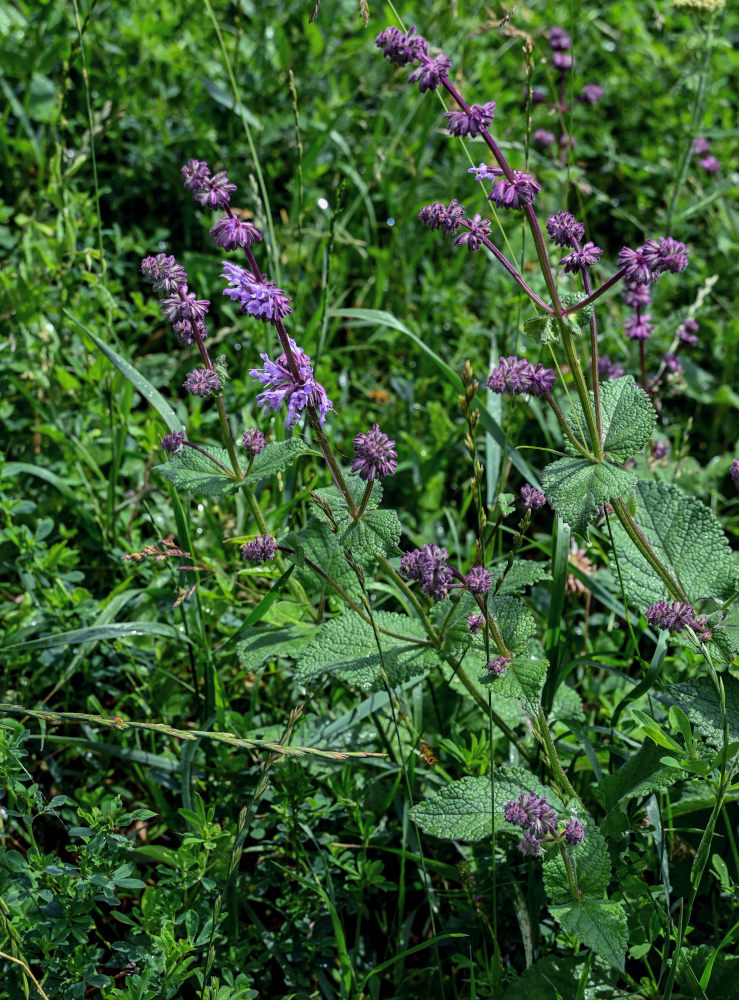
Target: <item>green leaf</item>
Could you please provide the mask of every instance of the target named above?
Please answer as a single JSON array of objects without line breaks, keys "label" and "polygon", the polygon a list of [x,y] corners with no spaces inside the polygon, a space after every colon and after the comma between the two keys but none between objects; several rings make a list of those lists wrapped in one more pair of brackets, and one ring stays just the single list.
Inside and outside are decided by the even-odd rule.
[{"label": "green leaf", "polygon": [[543,471],[541,477],[544,491],[550,504],[573,531],[585,537],[588,524],[607,500],[622,496],[630,491],[636,480],[636,475],[611,463],[592,463],[581,457],[566,457],[547,466]]},{"label": "green leaf", "polygon": [[296,659],[314,636],[314,628],[310,626],[290,626],[278,629],[264,627],[251,629],[247,638],[237,641],[236,649],[241,665],[246,669],[251,671],[258,670],[265,663],[279,657],[288,657]]},{"label": "green leaf", "polygon": [[[328,523],[332,520],[339,526],[346,525],[352,519],[345,497],[334,485],[313,490],[312,495],[315,499],[314,510],[316,517]],[[347,475],[345,481],[356,507],[360,506],[367,484],[358,476]],[[367,511],[376,510],[381,502],[383,491],[380,482],[375,482],[372,492],[366,506]]]},{"label": "green leaf", "polygon": [[536,632],[536,624],[532,614],[522,600],[515,597],[498,595],[488,599],[488,610],[496,625],[507,648],[513,652],[522,652],[526,650],[529,637]]},{"label": "green leaf", "polygon": [[367,510],[358,522],[353,521],[341,536],[341,543],[351,552],[367,553],[378,556],[393,556],[401,554],[398,545],[402,528],[395,510]]},{"label": "green leaf", "polygon": [[[293,561],[297,565],[296,576],[303,585],[309,588],[322,587],[329,598],[336,593],[304,560],[309,560],[321,569],[347,593],[357,601],[361,600],[361,589],[356,574],[346,560],[343,549],[334,533],[326,523],[312,517],[300,532],[288,534],[283,541],[284,545],[296,549],[296,555],[286,555],[286,559]],[[357,561],[367,568],[375,562],[370,558],[359,554]]]},{"label": "green leaf", "polygon": [[543,958],[537,961],[512,982],[508,983],[503,1000],[569,1000],[576,996],[578,972],[583,966],[582,958],[554,955]]},{"label": "green leaf", "polygon": [[637,753],[631,757],[616,771],[603,777],[594,789],[594,796],[608,813],[629,799],[648,795],[662,788],[668,787],[676,782],[681,776],[672,769],[661,764],[662,750],[651,741],[646,741]]},{"label": "green leaf", "polygon": [[314,631],[314,637],[300,657],[293,680],[297,683],[310,686],[326,673],[364,689],[374,689],[383,685],[382,671],[384,665],[390,685],[401,683],[410,677],[423,673],[425,669],[437,661],[438,654],[427,646],[418,644],[427,638],[419,621],[396,613],[376,612],[374,616],[378,626],[409,638],[397,638],[380,633],[382,658],[379,653],[372,626],[353,612],[347,612],[325,623]]},{"label": "green leaf", "polygon": [[574,935],[600,957],[621,971],[625,968],[625,958],[628,941],[626,915],[620,904],[606,900],[584,900],[557,906],[550,906],[550,912],[563,928]]},{"label": "green leaf", "polygon": [[[507,595],[517,595],[521,593],[527,588],[544,580],[551,580],[551,576],[547,562],[519,559],[513,562],[500,587],[496,596]],[[496,573],[500,574],[504,568],[502,565],[491,567],[494,582],[496,579]]]},{"label": "green leaf", "polygon": [[[710,596],[720,601],[728,599],[734,593],[736,574],[729,544],[715,515],[697,499],[683,494],[681,490],[670,484],[639,480],[635,487],[636,507],[635,520],[658,557],[680,584],[692,603]],[[665,587],[618,522],[611,520],[616,555],[627,595],[632,605],[641,610],[668,597]]]},{"label": "green leaf", "polygon": [[[723,731],[718,694],[710,677],[700,677],[672,686],[668,693],[685,713],[693,726],[709,744],[720,748],[723,744]],[[720,675],[724,687],[726,715],[730,742],[739,741],[739,679],[725,672]]]},{"label": "green leaf", "polygon": [[162,623],[143,620],[114,623],[72,630],[18,643],[6,643],[0,649],[42,649],[86,642],[97,642],[103,640],[123,640],[130,637],[145,636],[155,636],[173,639],[182,642],[190,643],[190,639],[173,626]]},{"label": "green leaf", "polygon": [[[193,448],[183,447],[168,462],[154,467],[162,476],[178,489],[206,496],[220,496],[235,492],[241,484],[229,476],[203,453]],[[227,450],[216,446],[210,446],[209,453],[229,469],[230,459]]]},{"label": "green leaf", "polygon": [[495,694],[504,697],[511,697],[519,699],[528,713],[533,714],[539,705],[541,693],[549,665],[538,643],[532,643],[530,649],[516,655],[508,666],[504,676],[498,677],[489,672],[482,674],[479,679],[484,686],[490,686]]},{"label": "green leaf", "polygon": [[[622,462],[638,453],[650,439],[656,422],[656,415],[653,405],[642,388],[636,385],[633,376],[629,375],[620,378],[608,380],[600,385],[601,420],[606,453],[616,462]],[[584,416],[579,401],[573,403],[574,416],[569,422],[576,427],[584,427]],[[565,450],[572,455],[578,454],[570,442],[565,441]]]},{"label": "green leaf", "polygon": [[288,468],[301,454],[319,454],[313,450],[299,437],[293,437],[283,441],[277,441],[267,444],[255,458],[249,475],[244,480],[250,485],[256,485],[262,480],[274,476]]},{"label": "green leaf", "polygon": [[[585,837],[580,844],[566,848],[573,865],[577,886],[586,898],[594,898],[599,899],[603,897],[610,881],[611,867],[606,841],[593,820],[584,810],[575,803],[571,803],[565,813],[565,817],[572,817],[581,821],[585,828]],[[543,862],[544,884],[551,904],[561,904],[571,901],[571,891],[564,863],[559,850],[550,849]],[[547,797],[551,802],[551,792],[547,792]]]}]

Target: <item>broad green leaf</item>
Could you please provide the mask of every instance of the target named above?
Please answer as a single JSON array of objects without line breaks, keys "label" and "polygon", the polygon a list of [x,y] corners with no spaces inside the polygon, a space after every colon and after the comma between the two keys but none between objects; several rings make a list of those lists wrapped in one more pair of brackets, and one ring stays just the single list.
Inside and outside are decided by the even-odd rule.
[{"label": "broad green leaf", "polygon": [[419,621],[397,613],[375,612],[376,625],[409,639],[398,638],[380,633],[382,657],[379,652],[372,626],[353,612],[347,612],[314,629],[314,637],[300,657],[293,679],[297,683],[309,686],[327,673],[366,690],[383,686],[382,671],[383,664],[391,685],[401,683],[410,677],[424,672],[426,668],[437,661],[439,655],[427,646],[418,644],[427,638]]},{"label": "broad green leaf", "polygon": [[[628,375],[620,378],[609,380],[600,385],[601,419],[605,451],[615,462],[622,462],[638,453],[650,439],[656,422],[656,414],[653,406],[644,390],[636,384],[632,376]],[[576,416],[570,422],[575,428],[584,426],[584,416],[579,402],[575,401],[573,407]],[[578,454],[570,442],[565,441],[565,450],[572,455]]]},{"label": "broad green leaf", "polygon": [[513,981],[508,984],[502,1000],[569,1000],[576,997],[579,974],[583,964],[582,959],[569,956],[554,955],[540,959]]},{"label": "broad green leaf", "polygon": [[[691,602],[711,596],[720,601],[728,599],[735,590],[736,572],[728,542],[715,515],[696,498],[685,495],[676,487],[670,484],[639,480],[635,487],[636,507],[635,520],[660,560],[677,579]],[[668,596],[665,587],[618,522],[612,517],[611,523],[614,539],[615,551],[627,596],[632,604],[641,610]]]},{"label": "broad green leaf", "polygon": [[[287,554],[286,558],[296,563],[296,575],[298,580],[309,589],[321,588],[328,598],[337,593],[306,560],[322,570],[346,592],[357,601],[361,601],[361,589],[356,574],[345,558],[344,551],[335,534],[326,523],[315,518],[311,518],[306,526],[297,533],[289,533],[281,544],[294,548],[297,553],[293,556]],[[373,559],[359,554],[356,560],[365,567],[373,565]]]},{"label": "broad green leaf", "polygon": [[284,441],[268,443],[255,458],[250,472],[245,481],[250,485],[255,485],[262,480],[273,476],[285,470],[302,454],[317,454],[299,437],[293,437]]},{"label": "broad green leaf", "polygon": [[157,636],[176,640],[180,642],[190,643],[190,639],[173,626],[162,623],[144,620],[138,621],[121,622],[76,629],[18,643],[6,643],[0,649],[42,649],[88,642],[97,642],[103,640],[124,640],[131,637],[146,636]]},{"label": "broad green leaf", "polygon": [[366,553],[377,556],[391,556],[399,555],[398,543],[401,533],[401,525],[395,510],[367,510],[358,521],[350,523],[341,536],[341,544],[353,553]]},{"label": "broad green leaf", "polygon": [[[346,499],[336,486],[332,485],[314,490],[311,494],[315,499],[313,511],[319,519],[328,523],[331,519],[339,526],[345,526],[351,519]],[[347,475],[345,481],[356,507],[360,506],[365,492],[366,484],[359,476]],[[378,480],[374,485],[365,509],[369,511],[377,509],[381,501],[383,493],[382,486]],[[330,518],[325,509],[330,510]]]},{"label": "broad green leaf", "polygon": [[660,763],[664,752],[649,739],[642,746],[636,754],[631,757],[616,771],[603,777],[594,789],[594,796],[608,813],[629,799],[648,795],[662,788],[668,787],[680,779],[681,775],[672,768],[666,767]]},{"label": "broad green leaf", "polygon": [[[573,847],[566,848],[573,865],[577,885],[585,898],[601,899],[605,894],[611,876],[611,866],[606,842],[592,818],[574,802],[565,811],[565,818],[573,817],[581,821],[585,828],[585,837],[581,843]],[[551,904],[562,904],[571,901],[571,891],[565,867],[559,850],[550,850],[543,862],[544,884]]]},{"label": "broad green leaf", "polygon": [[582,725],[585,721],[585,715],[581,698],[577,691],[566,684],[562,684],[557,688],[549,717],[549,723],[558,721],[571,726]]},{"label": "broad green leaf", "polygon": [[543,654],[543,650],[538,643],[534,642],[527,651],[518,653],[507,667],[505,676],[498,677],[489,672],[484,672],[479,679],[481,684],[491,687],[494,694],[518,699],[529,714],[533,714],[539,705],[541,693],[549,665]]},{"label": "broad green leaf", "polygon": [[574,531],[585,537],[588,524],[595,516],[599,508],[607,501],[615,497],[621,497],[630,491],[636,480],[636,475],[613,464],[604,462],[594,464],[581,457],[566,457],[546,466],[541,475],[543,489],[551,506]]},{"label": "broad green leaf", "polygon": [[[518,595],[531,586],[544,580],[551,580],[551,576],[547,562],[519,559],[514,561],[498,590],[498,595]],[[498,576],[502,573],[504,566],[493,566],[491,570],[494,582],[493,589]]]},{"label": "broad green leaf", "polygon": [[532,614],[522,600],[515,597],[498,595],[488,599],[488,610],[496,625],[507,648],[513,652],[522,652],[527,649],[528,639],[536,632],[536,624]]},{"label": "broad green leaf", "polygon": [[237,641],[236,648],[240,663],[248,670],[257,670],[265,663],[277,657],[289,657],[295,660],[314,636],[314,626],[290,626],[278,629],[265,627],[254,628],[249,631],[247,638]]},{"label": "broad green leaf", "polygon": [[563,928],[574,935],[600,957],[621,971],[625,968],[625,957],[628,941],[626,915],[620,904],[606,900],[596,900],[592,899],[550,907],[550,912]]},{"label": "broad green leaf", "polygon": [[[184,447],[165,463],[154,467],[162,476],[178,489],[206,496],[220,496],[235,492],[239,487],[240,483],[229,476],[217,465],[201,452],[193,448]],[[227,451],[222,447],[212,446],[207,451],[226,468],[230,468],[230,459]]]},{"label": "broad green leaf", "polygon": [[[528,318],[524,323],[524,328],[529,336],[538,336],[542,344],[557,343],[561,336],[561,329],[557,320],[548,314]],[[582,332],[579,325],[567,319],[563,321],[572,336],[579,336]]]},{"label": "broad green leaf", "polygon": [[[698,677],[686,682],[674,685],[669,690],[670,695],[687,716],[693,726],[710,745],[718,747],[723,746],[723,730],[717,691],[710,677]],[[724,671],[720,676],[724,686],[726,715],[730,742],[739,741],[739,679]]]}]

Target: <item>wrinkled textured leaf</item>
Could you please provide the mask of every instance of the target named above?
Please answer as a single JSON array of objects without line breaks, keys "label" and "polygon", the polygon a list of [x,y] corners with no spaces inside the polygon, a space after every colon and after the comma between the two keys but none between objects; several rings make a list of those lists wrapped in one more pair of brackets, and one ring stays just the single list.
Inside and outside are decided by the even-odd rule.
[{"label": "wrinkled textured leaf", "polygon": [[507,648],[514,652],[521,652],[526,650],[529,637],[536,632],[536,624],[534,618],[522,600],[514,597],[500,595],[488,598],[488,608]]},{"label": "wrinkled textured leaf", "polygon": [[[313,491],[313,495],[321,502],[314,505],[314,512],[318,518],[327,522],[332,518],[338,526],[345,526],[351,519],[346,500],[338,488],[332,485]],[[365,492],[366,484],[359,476],[345,476],[345,481],[356,506],[360,505]],[[374,485],[369,499],[366,506],[367,511],[375,510],[380,504],[383,493],[381,482],[377,481]],[[329,506],[331,513],[331,518],[323,510],[322,505]]]},{"label": "wrinkled textured leaf", "polygon": [[367,553],[378,556],[394,556],[400,554],[398,547],[401,531],[401,525],[395,510],[368,510],[358,522],[352,522],[342,535],[341,542],[352,553]]},{"label": "wrinkled textured leaf", "polygon": [[575,997],[583,959],[556,955],[546,957],[537,961],[512,982],[508,984],[502,1000],[560,1000]]},{"label": "wrinkled textured leaf", "polygon": [[626,950],[628,942],[626,915],[620,904],[606,900],[585,900],[581,902],[549,907],[554,917],[562,926],[595,952],[599,956],[621,971],[624,971]]},{"label": "wrinkled textured leaf", "polygon": [[479,676],[480,683],[493,689],[495,695],[518,698],[528,713],[533,714],[537,709],[549,664],[542,654],[543,652],[537,643],[532,643],[531,648],[525,652],[517,654],[508,666],[504,676],[498,677],[487,671]]},{"label": "wrinkled textured leaf", "polygon": [[[401,683],[410,677],[423,673],[426,668],[437,661],[439,655],[427,646],[381,634],[382,659],[379,654],[372,626],[353,612],[348,612],[319,626],[314,633],[314,637],[300,657],[294,677],[296,683],[310,685],[326,673],[365,689],[379,688],[383,684],[381,670],[383,663],[391,685]],[[375,612],[375,619],[378,626],[418,640],[426,640],[426,635],[417,619],[389,612]]]},{"label": "wrinkled textured leaf", "polygon": [[316,454],[300,437],[294,437],[284,441],[268,443],[264,448],[255,458],[250,472],[246,479],[247,484],[254,485],[266,478],[271,477],[285,470],[301,455],[309,453]]},{"label": "wrinkled textured leaf", "polygon": [[290,626],[279,629],[263,627],[250,629],[246,638],[236,643],[236,649],[241,665],[248,670],[257,670],[265,663],[278,657],[289,657],[295,660],[313,636],[315,630],[310,626]]},{"label": "wrinkled textured leaf", "polygon": [[[582,842],[576,846],[566,848],[572,861],[578,887],[586,898],[602,899],[608,886],[611,872],[611,866],[605,839],[590,816],[575,803],[571,803],[566,809],[564,815],[567,819],[571,816],[583,822],[585,829],[585,836]],[[543,863],[544,884],[551,904],[561,904],[571,902],[571,892],[564,863],[559,851],[550,851]]]},{"label": "wrinkled textured leaf", "polygon": [[599,509],[607,500],[624,495],[630,491],[636,480],[636,474],[619,468],[614,464],[605,462],[594,464],[581,457],[566,457],[551,464],[544,469],[541,476],[544,491],[550,504],[572,530],[584,536],[588,525]]},{"label": "wrinkled textured leaf", "polygon": [[[327,524],[312,517],[306,526],[297,533],[291,533],[285,537],[283,545],[296,549],[296,555],[285,557],[297,564],[296,576],[301,583],[310,589],[319,586],[324,589],[328,597],[336,592],[305,562],[306,558],[321,569],[355,600],[361,600],[361,589],[356,574],[345,558],[344,551],[335,534]],[[374,563],[372,559],[359,553],[356,560],[366,568]]]},{"label": "wrinkled textured leaf", "polygon": [[[715,515],[696,498],[685,495],[676,487],[670,484],[639,480],[635,488],[637,505],[635,520],[662,562],[678,580],[691,602],[711,596],[723,601],[731,596],[735,587],[736,572],[728,542]],[[631,603],[641,610],[656,602],[667,598],[666,588],[617,521],[612,517],[611,522],[616,552],[627,595]]]},{"label": "wrinkled textured leaf", "polygon": [[[723,732],[717,691],[710,677],[700,677],[672,686],[669,691],[671,696],[688,717],[692,725],[710,745],[718,747],[723,746]],[[724,686],[726,713],[730,742],[739,741],[739,679],[727,673],[720,674]]]},{"label": "wrinkled textured leaf", "polygon": [[571,726],[585,723],[585,717],[581,697],[575,689],[563,684],[557,689],[549,716],[549,723],[559,721]]},{"label": "wrinkled textured leaf", "polygon": [[[531,560],[516,559],[505,577],[498,591],[498,596],[505,595],[517,595],[523,592],[526,588],[544,580],[552,580],[547,563],[542,561],[538,562]],[[493,590],[498,575],[501,575],[504,567],[492,567],[493,582]]]},{"label": "wrinkled textured leaf", "polygon": [[[653,406],[644,390],[636,384],[631,374],[620,378],[609,380],[600,385],[601,419],[605,451],[615,462],[622,462],[638,453],[650,439],[656,422],[656,414]],[[579,401],[575,401],[573,407],[576,416],[569,422],[576,428],[585,425],[583,414]],[[565,441],[565,450],[572,455],[578,454],[570,442]]]},{"label": "wrinkled textured leaf", "polygon": [[682,774],[674,768],[666,767],[659,762],[666,752],[650,740],[646,740],[639,751],[614,772],[603,777],[594,789],[594,795],[607,812],[629,799],[648,795],[661,788],[668,787],[681,778]]},{"label": "wrinkled textured leaf", "polygon": [[[230,477],[201,452],[192,448],[184,447],[165,463],[154,467],[158,472],[178,489],[206,496],[220,496],[235,492],[239,487],[239,483]],[[208,449],[210,454],[227,468],[230,468],[230,459],[227,450],[216,446],[212,446]]]}]

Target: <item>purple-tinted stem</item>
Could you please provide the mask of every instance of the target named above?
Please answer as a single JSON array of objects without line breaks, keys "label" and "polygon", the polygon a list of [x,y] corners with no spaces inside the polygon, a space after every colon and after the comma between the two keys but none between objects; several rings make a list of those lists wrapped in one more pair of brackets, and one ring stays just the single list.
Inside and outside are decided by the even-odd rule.
[{"label": "purple-tinted stem", "polygon": [[515,268],[488,238],[484,237],[482,241],[484,245],[488,248],[534,303],[549,314],[554,315],[554,310],[547,304],[531,289],[523,278]]},{"label": "purple-tinted stem", "polygon": [[[599,437],[599,441],[603,441],[600,402],[599,377],[599,364],[597,334],[597,321],[594,308],[591,312],[590,323],[591,354],[592,386],[596,423]],[[586,294],[590,294],[592,290],[592,284],[588,268],[583,268],[582,273],[584,286]],[[580,250],[577,240],[573,240],[575,250]]]},{"label": "purple-tinted stem", "polygon": [[230,478],[237,479],[232,470],[230,470],[219,461],[206,450],[200,446],[189,441],[182,441],[183,445],[197,451],[206,457],[217,466],[223,470]]},{"label": "purple-tinted stem", "polygon": [[584,457],[592,461],[593,457],[581,441],[577,439],[553,396],[548,391],[544,396],[554,413],[565,434],[573,446]]},{"label": "purple-tinted stem", "polygon": [[595,301],[624,277],[627,269],[623,268],[618,271],[610,278],[579,302],[563,311],[563,315],[567,316],[577,312]]},{"label": "purple-tinted stem", "polygon": [[651,393],[647,382],[646,365],[646,354],[645,341],[640,339],[639,344],[639,353],[640,369],[642,386],[647,393]]}]

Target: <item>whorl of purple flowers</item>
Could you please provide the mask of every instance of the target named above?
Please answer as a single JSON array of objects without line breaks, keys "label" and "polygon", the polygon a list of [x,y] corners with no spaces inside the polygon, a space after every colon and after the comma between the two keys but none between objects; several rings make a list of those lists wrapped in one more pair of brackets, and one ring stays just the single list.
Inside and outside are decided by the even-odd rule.
[{"label": "whorl of purple flowers", "polygon": [[465,577],[465,582],[468,590],[473,594],[484,595],[488,592],[492,583],[492,577],[489,571],[481,566],[474,566]]},{"label": "whorl of purple flowers", "polygon": [[276,546],[274,538],[268,534],[264,534],[243,545],[241,550],[243,558],[247,561],[252,563],[257,564],[269,561],[274,558]]},{"label": "whorl of purple flowers", "polygon": [[547,148],[555,143],[556,140],[554,135],[551,131],[544,129],[536,129],[532,135],[532,141],[537,145],[543,148]]},{"label": "whorl of purple flowers", "polygon": [[538,509],[544,506],[547,501],[545,494],[526,483],[520,490],[521,503],[524,508],[529,510]]},{"label": "whorl of purple flowers", "polygon": [[688,318],[677,328],[677,337],[680,342],[695,347],[698,343],[697,331],[699,330],[699,324],[694,318]]},{"label": "whorl of purple flowers", "polygon": [[640,341],[644,341],[651,338],[653,330],[653,325],[649,322],[651,318],[651,314],[647,313],[642,313],[640,309],[637,312],[627,318],[624,324],[624,331],[629,339]]},{"label": "whorl of purple flowers", "polygon": [[399,570],[406,578],[421,582],[423,592],[435,600],[440,600],[447,596],[453,580],[453,574],[451,569],[447,564],[448,554],[446,548],[426,544],[420,549],[413,550],[401,558]]},{"label": "whorl of purple flowers", "polygon": [[447,119],[447,125],[449,133],[454,136],[475,138],[480,131],[488,129],[494,117],[495,102],[491,101],[483,105],[472,104],[469,112],[459,111],[445,112],[444,114]]},{"label": "whorl of purple flowers", "polygon": [[647,608],[644,613],[649,624],[662,630],[680,634],[686,627],[692,627],[696,621],[694,610],[690,604],[683,602],[670,602],[660,601]]},{"label": "whorl of purple flowers", "polygon": [[560,263],[564,268],[565,272],[570,273],[575,273],[579,271],[583,271],[597,263],[602,254],[602,250],[590,241],[585,243],[582,247],[573,250],[562,259]]},{"label": "whorl of purple flowers", "polygon": [[229,203],[231,194],[236,190],[236,185],[229,182],[225,171],[220,171],[212,176],[207,162],[190,159],[181,169],[186,190],[190,191],[193,197],[201,206],[210,208],[224,207]]},{"label": "whorl of purple flowers", "polygon": [[376,422],[370,430],[360,434],[354,438],[355,456],[352,462],[351,471],[359,475],[361,479],[368,481],[393,475],[397,468],[397,454],[395,450],[395,442],[380,430],[379,426]]},{"label": "whorl of purple flowers", "polygon": [[439,229],[446,235],[456,232],[462,224],[466,210],[456,199],[452,199],[448,206],[438,202],[424,206],[420,211],[418,217],[421,222],[432,230]]},{"label": "whorl of purple flowers", "polygon": [[171,454],[177,453],[183,446],[185,435],[181,430],[180,432],[174,432],[166,434],[161,442],[161,446],[164,451]]},{"label": "whorl of purple flowers", "polygon": [[546,225],[547,232],[556,245],[573,247],[582,241],[585,232],[584,225],[576,220],[572,214],[566,211],[561,211],[548,218]]},{"label": "whorl of purple flowers", "polygon": [[619,252],[619,264],[624,270],[627,279],[639,285],[646,285],[657,280],[661,274],[667,271],[674,273],[684,270],[688,264],[688,251],[684,244],[670,237],[659,237],[659,240],[649,239],[635,250],[625,247]]},{"label": "whorl of purple flowers", "polygon": [[484,244],[484,240],[489,236],[492,224],[490,220],[484,218],[478,213],[474,217],[465,219],[462,225],[468,227],[454,239],[454,245],[466,245],[470,253],[479,249]]},{"label": "whorl of purple flowers", "polygon": [[556,377],[551,369],[546,369],[540,364],[533,366],[526,360],[513,356],[505,358],[501,358],[499,364],[491,373],[487,381],[487,387],[497,394],[529,394],[539,397],[543,396],[550,392],[556,381]]},{"label": "whorl of purple flowers", "polygon": [[603,95],[603,89],[599,84],[593,83],[588,83],[583,87],[580,100],[593,106],[599,102]]},{"label": "whorl of purple flowers", "polygon": [[291,300],[281,289],[277,288],[275,282],[267,280],[266,276],[258,277],[246,268],[223,261],[224,272],[220,276],[227,279],[229,284],[223,293],[239,305],[241,313],[250,315],[264,322],[275,322],[292,313]]},{"label": "whorl of purple flowers", "polygon": [[248,222],[242,222],[234,214],[222,216],[209,231],[215,245],[219,246],[228,251],[244,247],[250,247],[264,238],[257,228]]},{"label": "whorl of purple flowers", "polygon": [[600,379],[605,380],[619,378],[625,374],[624,369],[620,362],[613,360],[607,355],[600,355],[598,363],[599,375]]},{"label": "whorl of purple flowers", "polygon": [[215,370],[208,368],[196,368],[187,375],[183,384],[183,387],[192,394],[199,397],[205,398],[220,391],[220,379],[218,374]]},{"label": "whorl of purple flowers", "polygon": [[[523,792],[517,800],[510,800],[503,805],[504,820],[525,830],[525,834],[519,843],[519,848],[524,855],[535,856],[541,853],[543,844],[547,838],[554,839],[555,833],[556,815],[544,796],[538,797],[533,794]],[[583,823],[571,817],[563,830],[563,838],[572,847],[584,840],[585,831]]]},{"label": "whorl of purple flowers", "polygon": [[507,209],[518,209],[530,205],[541,189],[537,181],[530,175],[521,171],[513,171],[513,181],[504,176],[497,179],[488,198],[493,202]]},{"label": "whorl of purple flowers", "polygon": [[484,616],[480,614],[469,614],[467,617],[467,622],[470,633],[475,635],[482,628],[485,622]]},{"label": "whorl of purple flowers", "polygon": [[174,257],[163,254],[144,258],[141,265],[141,271],[145,280],[151,284],[155,292],[164,296],[159,302],[160,307],[171,325],[180,344],[186,346],[192,343],[198,338],[205,339],[207,332],[204,318],[210,304],[209,300],[198,300],[194,294],[188,291],[186,269],[177,264]]},{"label": "whorl of purple flowers", "polygon": [[265,438],[263,433],[257,427],[253,427],[247,429],[244,433],[241,440],[241,444],[252,458],[261,453],[265,446]]},{"label": "whorl of purple flowers", "polygon": [[511,660],[511,658],[498,655],[487,663],[486,668],[488,671],[498,677],[504,677]]},{"label": "whorl of purple flowers", "polygon": [[732,481],[736,489],[739,490],[739,460],[734,460],[731,465],[730,469],[730,473]]},{"label": "whorl of purple flowers", "polygon": [[297,422],[303,410],[310,405],[315,407],[319,415],[319,422],[323,423],[328,412],[334,408],[322,385],[315,380],[310,357],[297,346],[291,337],[289,340],[298,375],[297,380],[290,369],[285,353],[281,354],[274,362],[265,354],[261,354],[264,364],[263,369],[251,369],[248,374],[268,387],[257,396],[257,403],[266,410],[279,411],[283,403],[287,401],[287,414],[286,426],[291,427]]},{"label": "whorl of purple flowers", "polygon": [[451,62],[444,52],[433,58],[429,57],[429,43],[420,35],[415,35],[415,26],[405,33],[401,32],[398,28],[392,26],[383,30],[376,38],[375,43],[382,51],[395,65],[403,66],[416,61],[421,64],[409,74],[408,82],[413,83],[417,82],[421,92],[435,90],[443,80],[447,78],[451,68]]}]

